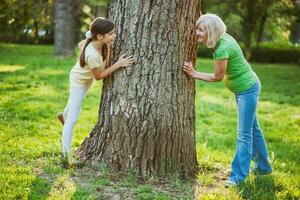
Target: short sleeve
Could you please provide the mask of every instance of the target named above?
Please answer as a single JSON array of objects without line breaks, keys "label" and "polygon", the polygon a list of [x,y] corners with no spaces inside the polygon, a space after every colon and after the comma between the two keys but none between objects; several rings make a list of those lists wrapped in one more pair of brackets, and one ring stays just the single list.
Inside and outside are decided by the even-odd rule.
[{"label": "short sleeve", "polygon": [[88,69],[93,69],[100,68],[100,70],[103,70],[104,68],[104,63],[101,57],[99,56],[95,56],[91,55],[87,57],[86,60],[86,64]]},{"label": "short sleeve", "polygon": [[229,57],[228,51],[224,48],[219,47],[219,48],[216,49],[214,53],[214,60],[217,60],[228,59]]},{"label": "short sleeve", "polygon": [[81,51],[82,50],[86,42],[86,40],[83,40],[78,43],[78,47]]}]

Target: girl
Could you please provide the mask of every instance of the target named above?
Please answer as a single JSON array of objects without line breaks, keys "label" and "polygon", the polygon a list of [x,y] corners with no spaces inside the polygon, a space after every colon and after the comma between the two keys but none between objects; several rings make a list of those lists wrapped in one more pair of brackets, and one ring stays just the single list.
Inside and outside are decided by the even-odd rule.
[{"label": "girl", "polygon": [[226,27],[222,20],[217,16],[213,14],[201,15],[196,24],[197,28],[196,34],[199,38],[198,41],[206,44],[208,48],[213,48],[214,50],[213,57],[215,61],[215,67],[214,74],[203,73],[195,71],[191,62],[184,62],[183,71],[184,71],[193,78],[209,82],[215,82],[224,80],[226,87],[235,94],[236,103],[238,108],[238,128],[237,149],[232,164],[232,170],[228,180],[225,183],[225,187],[234,186],[244,181],[249,173],[251,159],[255,160],[254,172],[265,174],[271,173],[272,169],[270,164],[266,145],[262,131],[258,123],[256,112],[258,100],[261,88],[260,80],[244,57],[241,49],[233,37],[226,33]]},{"label": "girl", "polygon": [[58,114],[58,118],[63,125],[62,138],[62,147],[63,157],[67,158],[67,156],[70,151],[70,147],[72,136],[74,126],[78,118],[82,101],[93,81],[93,79],[100,80],[105,78],[120,68],[130,66],[133,62],[132,56],[126,57],[123,54],[116,63],[109,67],[105,67],[109,64],[109,48],[112,44],[116,36],[114,30],[114,24],[107,19],[101,18],[97,18],[91,23],[90,28],[86,35],[87,39],[79,43],[79,47],[81,48],[79,59],[70,72],[70,94],[67,105],[64,110],[64,112]]}]

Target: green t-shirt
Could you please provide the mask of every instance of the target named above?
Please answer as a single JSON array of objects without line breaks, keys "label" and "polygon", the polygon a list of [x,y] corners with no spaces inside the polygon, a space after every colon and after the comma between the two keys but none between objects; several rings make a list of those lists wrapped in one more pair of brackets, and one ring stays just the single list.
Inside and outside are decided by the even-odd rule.
[{"label": "green t-shirt", "polygon": [[241,49],[238,44],[233,37],[226,33],[224,33],[217,42],[215,50],[213,54],[214,60],[220,60],[227,59],[228,61],[227,67],[224,79],[225,86],[234,93],[238,93],[246,90],[250,88],[258,79],[257,75],[255,73],[252,69],[250,65],[246,60]]}]

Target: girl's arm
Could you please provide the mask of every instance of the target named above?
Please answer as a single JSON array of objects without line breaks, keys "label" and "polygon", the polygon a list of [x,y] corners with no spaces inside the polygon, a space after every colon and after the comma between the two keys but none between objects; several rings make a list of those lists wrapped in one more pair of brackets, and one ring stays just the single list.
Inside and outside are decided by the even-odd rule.
[{"label": "girl's arm", "polygon": [[105,78],[109,76],[111,74],[117,70],[122,67],[126,67],[131,65],[133,63],[133,59],[132,56],[124,57],[127,55],[123,54],[118,60],[118,61],[111,66],[101,71],[102,70],[97,69],[97,68],[92,70],[94,77],[96,80],[100,80]]},{"label": "girl's arm", "polygon": [[226,71],[228,60],[226,59],[222,60],[219,60],[215,61],[215,65],[214,74],[208,73],[197,72],[193,67],[191,62],[184,62],[183,71],[184,71],[190,76],[196,79],[197,79],[209,82],[215,82],[222,81],[224,77]]},{"label": "girl's arm", "polygon": [[113,64],[112,66],[105,69],[101,71],[101,70],[97,68],[92,70],[94,77],[96,80],[100,80],[105,78],[107,77],[115,71],[120,68],[120,65],[117,63]]}]

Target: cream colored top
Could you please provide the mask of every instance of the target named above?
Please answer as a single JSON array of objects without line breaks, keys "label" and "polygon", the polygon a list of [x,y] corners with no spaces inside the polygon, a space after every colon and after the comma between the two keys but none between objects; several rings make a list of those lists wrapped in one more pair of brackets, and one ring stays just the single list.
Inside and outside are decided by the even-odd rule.
[{"label": "cream colored top", "polygon": [[70,77],[71,81],[76,83],[83,84],[85,85],[90,83],[94,78],[92,71],[94,69],[99,68],[101,71],[105,69],[105,63],[104,63],[101,55],[97,49],[92,45],[91,41],[86,48],[85,51],[85,60],[86,64],[83,68],[82,66],[81,68],[79,60],[77,62],[70,72]]}]

